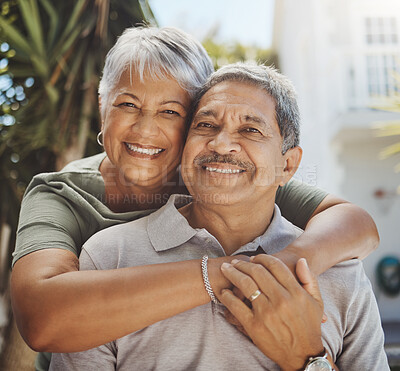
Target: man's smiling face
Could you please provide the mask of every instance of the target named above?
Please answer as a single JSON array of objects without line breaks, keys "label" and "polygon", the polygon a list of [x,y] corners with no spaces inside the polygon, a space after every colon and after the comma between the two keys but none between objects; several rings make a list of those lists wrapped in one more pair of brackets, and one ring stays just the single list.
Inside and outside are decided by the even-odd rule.
[{"label": "man's smiling face", "polygon": [[190,193],[204,202],[227,204],[234,204],[241,202],[257,201],[261,198],[266,201],[274,198],[277,187],[287,181],[290,177],[285,170],[288,155],[282,155],[282,139],[276,119],[274,99],[263,89],[245,82],[225,81],[214,86],[203,96],[193,117],[182,158],[182,176]]}]

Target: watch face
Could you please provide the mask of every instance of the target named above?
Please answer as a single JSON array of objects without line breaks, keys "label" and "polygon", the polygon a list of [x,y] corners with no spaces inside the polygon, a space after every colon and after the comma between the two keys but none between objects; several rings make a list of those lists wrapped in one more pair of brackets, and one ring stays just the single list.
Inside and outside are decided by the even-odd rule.
[{"label": "watch face", "polygon": [[321,357],[314,360],[312,362],[307,368],[307,371],[332,371],[331,365],[327,359]]}]

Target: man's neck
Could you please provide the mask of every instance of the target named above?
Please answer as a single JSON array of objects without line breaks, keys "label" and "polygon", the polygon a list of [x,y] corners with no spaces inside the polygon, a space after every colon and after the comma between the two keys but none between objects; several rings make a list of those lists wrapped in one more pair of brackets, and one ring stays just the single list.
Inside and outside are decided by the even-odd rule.
[{"label": "man's neck", "polygon": [[225,250],[226,255],[231,255],[242,246],[260,236],[266,231],[272,219],[274,211],[274,203],[275,197],[256,204],[251,203],[232,205],[218,205],[206,204],[194,201],[179,210],[183,216],[187,219],[192,228],[204,228],[214,236]]}]

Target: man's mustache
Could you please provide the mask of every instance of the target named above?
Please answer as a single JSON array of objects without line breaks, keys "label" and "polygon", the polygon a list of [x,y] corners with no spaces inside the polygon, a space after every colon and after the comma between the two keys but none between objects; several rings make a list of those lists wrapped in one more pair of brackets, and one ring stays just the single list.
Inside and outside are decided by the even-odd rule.
[{"label": "man's mustache", "polygon": [[214,163],[218,163],[229,164],[240,167],[242,169],[250,172],[255,170],[255,165],[248,161],[243,161],[238,159],[231,155],[223,155],[215,153],[210,153],[212,154],[200,155],[196,156],[194,160],[194,165],[201,166],[205,164]]}]

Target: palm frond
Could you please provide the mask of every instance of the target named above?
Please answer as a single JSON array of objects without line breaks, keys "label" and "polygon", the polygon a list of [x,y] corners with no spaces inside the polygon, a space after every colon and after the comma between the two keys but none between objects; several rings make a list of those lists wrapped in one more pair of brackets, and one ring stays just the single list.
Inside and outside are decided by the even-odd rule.
[{"label": "palm frond", "polygon": [[42,25],[39,13],[37,1],[35,0],[20,0],[18,2],[21,12],[22,19],[26,27],[26,30],[28,35],[36,54],[43,58],[45,55],[45,50],[44,45]]},{"label": "palm frond", "polygon": [[400,142],[399,142],[392,145],[386,147],[381,151],[379,155],[381,159],[385,159],[400,152]]},{"label": "palm frond", "polygon": [[10,21],[0,16],[0,29],[1,29],[5,39],[17,52],[19,54],[25,57],[29,57],[33,52],[28,40],[24,37],[18,29],[8,22]]},{"label": "palm frond", "polygon": [[380,123],[376,123],[374,126],[376,136],[381,137],[386,137],[391,136],[400,135],[400,121],[386,121],[388,122]]}]

